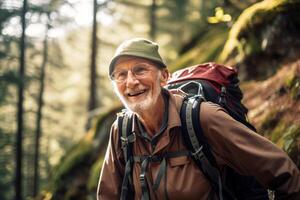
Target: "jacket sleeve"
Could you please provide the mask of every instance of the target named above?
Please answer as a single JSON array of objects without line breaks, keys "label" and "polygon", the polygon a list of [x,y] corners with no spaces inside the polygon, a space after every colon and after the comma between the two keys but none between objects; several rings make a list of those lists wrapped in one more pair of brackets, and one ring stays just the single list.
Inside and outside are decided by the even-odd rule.
[{"label": "jacket sleeve", "polygon": [[120,194],[123,176],[124,174],[124,160],[117,129],[116,122],[111,127],[109,142],[103,163],[98,184],[97,195],[97,200],[115,200],[120,199]]},{"label": "jacket sleeve", "polygon": [[218,157],[227,165],[231,167],[241,174],[255,177],[261,184],[270,189],[275,190],[276,199],[295,200],[300,198],[300,172],[296,166],[286,153],[272,143],[267,139],[252,131],[242,124],[230,117],[220,106],[210,103],[205,102],[201,104],[200,119],[201,126],[205,135],[217,158]]}]

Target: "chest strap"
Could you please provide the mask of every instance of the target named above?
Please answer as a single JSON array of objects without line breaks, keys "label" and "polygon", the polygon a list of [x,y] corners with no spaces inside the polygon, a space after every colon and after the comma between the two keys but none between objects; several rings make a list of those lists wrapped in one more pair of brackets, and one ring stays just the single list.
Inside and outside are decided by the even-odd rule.
[{"label": "chest strap", "polygon": [[158,173],[152,186],[153,191],[156,191],[159,187],[161,181],[164,176],[165,180],[165,188],[164,186],[165,199],[169,199],[167,193],[166,185],[167,175],[166,176],[167,170],[167,160],[168,158],[172,158],[186,156],[191,156],[190,152],[186,151],[180,151],[176,152],[168,152],[161,154],[155,155],[151,155],[133,156],[133,161],[139,163],[141,163],[141,173],[139,179],[141,184],[142,190],[142,199],[144,200],[148,200],[150,199],[149,190],[148,184],[150,184],[148,180],[147,179],[147,174],[148,167],[150,162],[161,162]]}]

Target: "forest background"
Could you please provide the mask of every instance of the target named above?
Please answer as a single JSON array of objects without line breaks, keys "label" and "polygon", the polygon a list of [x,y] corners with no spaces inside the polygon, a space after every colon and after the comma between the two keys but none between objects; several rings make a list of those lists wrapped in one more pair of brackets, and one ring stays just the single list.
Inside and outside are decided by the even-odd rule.
[{"label": "forest background", "polygon": [[106,146],[110,126],[118,112],[122,107],[113,91],[107,75],[109,62],[116,47],[124,40],[135,37],[143,37],[151,39],[160,44],[160,51],[171,71],[195,64],[212,61],[232,66],[238,68],[245,104],[249,109],[249,119],[257,128],[259,133],[271,140],[286,151],[300,168],[300,25],[300,0],[240,0],[143,0],[139,1],[127,0],[0,0],[0,7],[0,200],[41,199],[95,199],[95,192]]}]

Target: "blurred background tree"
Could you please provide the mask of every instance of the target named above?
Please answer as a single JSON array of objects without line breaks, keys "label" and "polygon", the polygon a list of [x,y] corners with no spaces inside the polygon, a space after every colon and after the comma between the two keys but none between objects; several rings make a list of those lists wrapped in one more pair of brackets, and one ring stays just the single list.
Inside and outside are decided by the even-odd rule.
[{"label": "blurred background tree", "polygon": [[[211,1],[199,0],[143,0],[139,1],[129,0],[27,0],[25,43],[26,52],[24,56],[25,63],[24,78],[19,77],[20,41],[22,34],[21,15],[24,1],[14,0],[1,0],[0,5],[0,175],[0,199],[29,199],[35,197],[39,199],[94,199],[97,182],[107,142],[110,125],[121,107],[120,103],[112,90],[111,84],[107,76],[108,71],[107,67],[116,47],[124,40],[135,37],[146,37],[160,43],[160,51],[171,71],[190,65],[202,62],[217,61],[235,65],[240,68],[240,75],[243,80],[251,80],[255,82],[242,82],[245,93],[245,102],[250,108],[250,118],[264,135],[279,145],[296,158],[299,133],[297,126],[297,109],[294,117],[286,116],[287,121],[281,122],[277,116],[287,113],[292,105],[299,106],[299,78],[295,66],[281,85],[274,87],[273,96],[258,100],[248,92],[261,87],[253,87],[260,81],[270,79],[285,63],[295,61],[299,54],[299,14],[294,10],[299,9],[298,1],[272,0],[259,1],[255,0],[215,0]],[[22,165],[20,176],[16,174],[16,147],[18,90],[20,84],[24,89],[23,135],[19,138],[22,143],[21,153],[23,157],[20,161]],[[283,109],[265,111],[265,115],[260,114],[261,104],[276,99],[281,92],[285,98],[290,98]],[[22,186],[20,196],[16,196],[14,185],[19,180]],[[267,94],[266,91],[254,91],[258,93]],[[283,48],[287,43],[290,49]]]}]

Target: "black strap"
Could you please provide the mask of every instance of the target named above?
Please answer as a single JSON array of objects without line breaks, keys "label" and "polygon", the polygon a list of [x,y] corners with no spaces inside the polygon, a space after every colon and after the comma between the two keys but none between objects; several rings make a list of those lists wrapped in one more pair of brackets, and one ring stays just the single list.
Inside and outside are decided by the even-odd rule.
[{"label": "black strap", "polygon": [[142,200],[149,200],[150,198],[149,191],[147,183],[146,173],[148,168],[149,159],[147,158],[142,161],[141,169],[140,180],[142,191]]},{"label": "black strap", "polygon": [[162,158],[172,158],[184,156],[191,156],[191,153],[188,151],[187,151],[183,150],[185,151],[170,152],[166,152],[161,154],[151,155],[139,155],[133,156],[134,163],[135,162],[142,163],[145,159],[149,159],[150,162],[160,162],[164,159]]},{"label": "black strap", "polygon": [[132,170],[133,166],[132,151],[132,142],[134,142],[136,138],[135,139],[135,134],[132,130],[133,115],[125,112],[123,110],[123,113],[119,114],[117,118],[118,128],[120,136],[122,150],[123,150],[125,165],[125,170],[123,179],[122,183],[120,200],[124,200],[131,199],[134,197],[134,191],[132,181]]},{"label": "black strap", "polygon": [[166,176],[166,171],[167,165],[166,158],[163,158],[163,159],[160,166],[157,176],[155,179],[155,181],[153,185],[153,189],[155,192],[158,188],[160,184],[161,180],[162,179],[165,174]]},{"label": "black strap", "polygon": [[130,186],[132,184],[128,184],[130,181],[131,165],[131,164],[130,160],[128,160],[125,166],[125,172],[124,177],[122,183],[121,194],[121,198],[119,199],[123,200],[124,198],[124,200],[128,198],[128,196],[126,195],[130,194],[131,189]]}]

